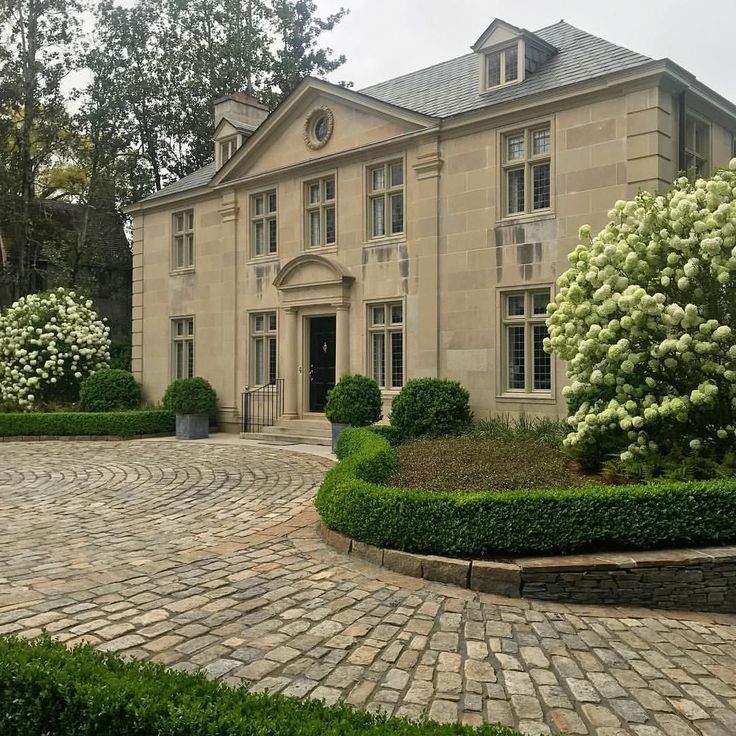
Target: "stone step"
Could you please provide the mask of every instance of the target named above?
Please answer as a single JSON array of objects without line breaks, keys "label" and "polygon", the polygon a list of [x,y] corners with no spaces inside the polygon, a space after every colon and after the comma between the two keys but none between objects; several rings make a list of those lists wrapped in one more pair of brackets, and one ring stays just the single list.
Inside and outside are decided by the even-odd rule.
[{"label": "stone step", "polygon": [[302,444],[324,446],[331,446],[331,437],[315,436],[305,436],[301,434],[284,434],[264,432],[258,433],[241,433],[241,439],[251,440],[273,445],[286,444]]},{"label": "stone step", "polygon": [[331,429],[329,425],[325,427],[312,427],[294,426],[290,424],[279,424],[263,428],[261,433],[277,435],[297,435],[307,437],[331,438]]}]

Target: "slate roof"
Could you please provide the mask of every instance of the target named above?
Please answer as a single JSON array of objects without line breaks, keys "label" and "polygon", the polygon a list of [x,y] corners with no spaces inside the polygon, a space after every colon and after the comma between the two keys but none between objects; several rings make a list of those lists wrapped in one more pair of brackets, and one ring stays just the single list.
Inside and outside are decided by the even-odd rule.
[{"label": "slate roof", "polygon": [[616,45],[562,21],[533,33],[559,50],[536,72],[520,83],[479,94],[479,58],[475,52],[359,90],[362,94],[428,115],[443,118],[518,99],[648,63],[650,58]]},{"label": "slate roof", "polygon": [[[609,42],[561,21],[533,33],[559,50],[536,72],[520,83],[479,94],[479,57],[474,52],[359,90],[361,94],[429,116],[445,118],[501,103],[519,99],[645,64],[653,59]],[[213,162],[148,197],[145,201],[195,188],[208,183],[215,173],[215,167]]]}]

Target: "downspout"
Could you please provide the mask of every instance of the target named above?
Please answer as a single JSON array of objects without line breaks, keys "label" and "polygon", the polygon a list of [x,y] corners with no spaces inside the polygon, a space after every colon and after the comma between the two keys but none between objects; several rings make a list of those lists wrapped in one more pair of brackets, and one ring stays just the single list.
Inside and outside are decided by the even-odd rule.
[{"label": "downspout", "polygon": [[686,90],[683,90],[678,96],[678,160],[677,171],[686,173],[686,156],[685,149],[686,127]]}]

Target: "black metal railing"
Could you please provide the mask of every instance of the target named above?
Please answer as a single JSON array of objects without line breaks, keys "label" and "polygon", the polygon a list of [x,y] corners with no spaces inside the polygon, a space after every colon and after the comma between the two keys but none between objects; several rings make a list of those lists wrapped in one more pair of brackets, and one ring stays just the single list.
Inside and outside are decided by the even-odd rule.
[{"label": "black metal railing", "polygon": [[242,395],[242,432],[247,433],[261,432],[264,427],[271,426],[276,422],[283,412],[283,379],[276,379],[271,383],[252,389],[246,390]]}]

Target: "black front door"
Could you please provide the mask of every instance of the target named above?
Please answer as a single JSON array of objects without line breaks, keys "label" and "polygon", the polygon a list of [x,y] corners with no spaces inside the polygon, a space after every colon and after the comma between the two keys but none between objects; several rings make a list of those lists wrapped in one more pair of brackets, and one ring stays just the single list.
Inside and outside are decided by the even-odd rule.
[{"label": "black front door", "polygon": [[328,317],[314,317],[309,319],[309,412],[324,413],[327,393],[335,385],[336,325],[336,320],[334,316]]}]

